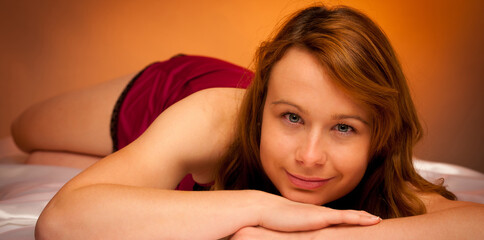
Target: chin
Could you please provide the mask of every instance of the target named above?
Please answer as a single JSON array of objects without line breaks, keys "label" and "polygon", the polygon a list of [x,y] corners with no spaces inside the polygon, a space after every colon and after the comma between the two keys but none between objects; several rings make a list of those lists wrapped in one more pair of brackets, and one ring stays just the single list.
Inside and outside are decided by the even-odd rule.
[{"label": "chin", "polygon": [[331,202],[326,199],[322,198],[320,194],[313,192],[297,190],[292,190],[281,194],[283,195],[282,196],[292,201],[316,205],[323,205],[329,202]]}]

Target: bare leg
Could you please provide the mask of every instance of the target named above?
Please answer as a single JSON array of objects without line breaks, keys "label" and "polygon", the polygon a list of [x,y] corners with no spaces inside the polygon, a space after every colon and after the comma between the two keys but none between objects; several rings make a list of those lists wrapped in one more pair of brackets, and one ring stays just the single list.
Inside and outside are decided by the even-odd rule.
[{"label": "bare leg", "polygon": [[11,164],[16,164],[23,163],[27,160],[28,155],[21,151],[15,144],[12,137],[11,136],[4,138],[0,139],[0,164],[8,163]]},{"label": "bare leg", "polygon": [[26,162],[27,164],[46,165],[51,165],[69,167],[81,169],[85,169],[96,162],[101,158],[99,157],[90,155],[70,153],[66,152],[41,151],[33,151],[29,156]]},{"label": "bare leg", "polygon": [[47,151],[66,152],[98,156],[105,156],[111,153],[112,149],[112,143],[110,135],[110,120],[113,108],[117,99],[129,81],[135,74],[130,75],[97,85],[86,89],[65,94],[55,97],[35,105],[26,110],[12,125],[12,135],[19,148],[26,152],[39,151]]}]

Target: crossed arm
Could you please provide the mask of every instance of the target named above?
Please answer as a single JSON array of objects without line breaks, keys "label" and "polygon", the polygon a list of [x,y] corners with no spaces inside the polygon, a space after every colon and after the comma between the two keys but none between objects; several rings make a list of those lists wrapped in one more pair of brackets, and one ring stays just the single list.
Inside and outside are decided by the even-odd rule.
[{"label": "crossed arm", "polygon": [[312,231],[288,232],[275,231],[260,227],[247,227],[240,230],[231,238],[235,240],[248,239],[254,240],[261,239],[362,239],[423,239],[482,239],[484,236],[484,230],[481,225],[484,220],[484,207],[480,204],[461,202],[449,202],[453,207],[422,215],[409,217],[383,220],[379,224],[368,226],[342,225],[330,227]]},{"label": "crossed arm", "polygon": [[234,89],[209,89],[194,94],[177,103],[164,112],[140,138],[125,148],[99,161],[66,184],[52,200],[40,216],[36,229],[36,238],[44,239],[217,239],[233,235],[232,239],[266,239],[270,237],[281,239],[307,238],[311,239],[326,238],[332,236],[344,236],[372,237],[405,236],[409,233],[427,237],[431,234],[443,234],[447,237],[464,234],[483,234],[477,226],[484,216],[482,205],[442,201],[442,208],[425,215],[408,218],[386,220],[378,225],[379,219],[364,212],[335,210],[317,206],[293,202],[281,197],[258,191],[249,190],[237,191],[185,192],[172,190],[187,173],[191,173],[199,181],[211,181],[216,162],[231,140],[233,123],[242,92]]},{"label": "crossed arm", "polygon": [[216,89],[209,89],[194,94],[177,103],[164,112],[141,137],[128,146],[96,163],[68,182],[56,195],[47,206],[39,218],[36,228],[36,238],[41,239],[218,239],[231,235],[245,226],[263,226],[268,229],[285,231],[314,230],[341,223],[369,225],[379,221],[365,212],[353,211],[339,211],[317,206],[293,202],[281,197],[258,191],[228,191],[188,192],[172,190],[187,173],[192,173],[195,179],[202,182],[211,180],[213,168],[230,141],[233,123],[242,92],[238,90]]}]

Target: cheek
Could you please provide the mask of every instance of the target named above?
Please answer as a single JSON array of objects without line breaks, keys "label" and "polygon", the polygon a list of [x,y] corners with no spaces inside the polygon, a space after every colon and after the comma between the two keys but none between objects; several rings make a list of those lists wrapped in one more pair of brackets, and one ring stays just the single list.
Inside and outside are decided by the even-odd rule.
[{"label": "cheek", "polygon": [[268,119],[262,123],[261,135],[260,148],[260,157],[262,166],[264,170],[271,180],[275,180],[275,175],[277,175],[279,171],[278,170],[288,165],[290,161],[294,155],[294,138],[289,136],[279,129],[277,119]]},{"label": "cheek", "polygon": [[263,165],[268,165],[276,161],[280,160],[282,155],[283,155],[285,150],[287,150],[287,147],[285,143],[281,138],[281,136],[279,136],[277,131],[275,131],[274,127],[271,127],[272,123],[263,123],[261,134],[260,149],[260,155]]},{"label": "cheek", "polygon": [[366,144],[366,141],[354,145],[354,146],[343,149],[339,149],[338,154],[333,154],[335,161],[333,161],[334,166],[344,177],[348,184],[356,186],[363,176],[366,170],[368,163],[368,150],[369,144]]}]

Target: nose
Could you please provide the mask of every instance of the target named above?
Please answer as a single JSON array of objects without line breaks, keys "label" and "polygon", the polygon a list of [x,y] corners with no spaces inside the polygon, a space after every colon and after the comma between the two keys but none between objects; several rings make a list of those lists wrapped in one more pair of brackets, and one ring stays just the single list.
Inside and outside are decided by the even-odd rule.
[{"label": "nose", "polygon": [[296,160],[298,164],[310,167],[321,165],[323,165],[326,163],[327,157],[324,145],[321,137],[316,134],[312,134],[314,135],[309,136],[303,141],[301,143],[297,149],[296,156]]}]

